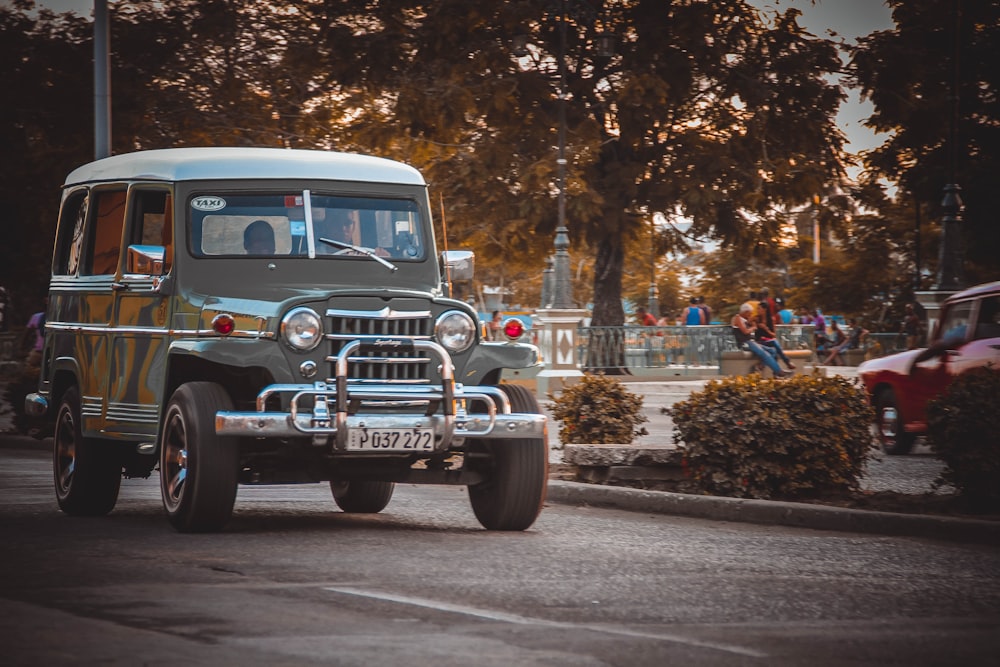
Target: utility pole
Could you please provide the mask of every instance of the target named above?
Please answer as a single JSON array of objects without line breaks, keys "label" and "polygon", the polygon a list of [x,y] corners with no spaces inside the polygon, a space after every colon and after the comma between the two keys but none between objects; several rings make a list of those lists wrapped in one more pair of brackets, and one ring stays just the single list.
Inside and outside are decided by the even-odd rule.
[{"label": "utility pole", "polygon": [[111,155],[110,71],[109,36],[109,24],[107,6],[107,0],[94,0],[94,101],[95,123],[95,159],[100,159]]}]

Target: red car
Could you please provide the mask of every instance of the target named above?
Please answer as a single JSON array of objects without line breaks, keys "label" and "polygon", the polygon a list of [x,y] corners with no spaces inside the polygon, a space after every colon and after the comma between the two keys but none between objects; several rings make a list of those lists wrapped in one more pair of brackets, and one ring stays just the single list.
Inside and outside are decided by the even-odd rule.
[{"label": "red car", "polygon": [[[875,408],[878,436],[884,451],[890,454],[906,454],[911,450],[917,437],[927,431],[926,408],[928,401],[940,395],[958,375],[973,368],[989,365],[1000,373],[1000,281],[980,285],[952,295],[942,305],[941,316],[929,346],[865,362],[859,366],[859,375]],[[1000,396],[996,403],[1000,410]]]}]

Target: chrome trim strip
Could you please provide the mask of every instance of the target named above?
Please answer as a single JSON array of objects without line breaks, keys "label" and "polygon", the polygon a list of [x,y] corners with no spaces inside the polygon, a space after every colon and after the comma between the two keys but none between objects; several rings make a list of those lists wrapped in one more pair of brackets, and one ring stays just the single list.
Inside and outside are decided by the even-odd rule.
[{"label": "chrome trim strip", "polygon": [[404,338],[410,340],[432,340],[433,336],[427,335],[384,334],[341,334],[331,333],[324,336],[327,340],[342,340],[347,341],[354,340],[371,341],[388,338]]},{"label": "chrome trim strip", "polygon": [[[371,363],[394,364],[428,363],[432,360],[427,357],[369,357],[351,356],[347,359],[349,363]],[[335,364],[340,358],[336,356],[327,356],[324,360]]]},{"label": "chrome trim strip", "polygon": [[64,331],[75,334],[85,333],[92,334],[108,333],[141,335],[146,334],[160,334],[179,337],[184,336],[209,337],[222,339],[229,338],[237,338],[272,339],[276,337],[275,333],[270,331],[259,332],[255,330],[235,330],[231,334],[223,336],[211,329],[174,329],[150,327],[119,327],[108,325],[86,324],[74,324],[58,322],[52,323],[46,321],[46,329]]},{"label": "chrome trim strip", "polygon": [[387,306],[378,311],[364,310],[327,309],[325,315],[329,317],[339,317],[359,319],[388,319],[392,320],[403,319],[421,319],[430,318],[432,311],[399,311]]}]

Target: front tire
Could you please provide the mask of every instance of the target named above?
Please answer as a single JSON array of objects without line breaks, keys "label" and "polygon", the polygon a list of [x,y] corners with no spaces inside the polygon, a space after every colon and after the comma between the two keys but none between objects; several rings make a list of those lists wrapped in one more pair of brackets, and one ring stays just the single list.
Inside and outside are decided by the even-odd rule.
[{"label": "front tire", "polygon": [[377,513],[384,509],[391,500],[394,490],[394,483],[379,481],[330,481],[330,487],[334,500],[340,509],[347,513]]},{"label": "front tire", "polygon": [[179,387],[171,397],[165,413],[160,443],[160,484],[162,501],[170,522],[180,532],[213,532],[221,530],[231,518],[238,488],[239,458],[238,440],[219,436],[215,433],[215,413],[233,409],[232,400],[222,386],[211,382],[190,382]]},{"label": "front tire", "polygon": [[[516,438],[501,440],[470,440],[470,453],[486,453],[487,478],[484,482],[468,487],[470,501],[475,515],[483,527],[489,530],[515,531],[528,529],[537,518],[544,502],[547,488],[548,468],[548,440],[544,438]],[[510,399],[512,411],[516,413],[542,414],[537,401],[529,390],[519,385],[497,385]]]},{"label": "front tire", "polygon": [[74,385],[64,392],[56,417],[53,450],[53,474],[57,501],[61,511],[72,516],[102,516],[108,514],[115,506],[120,489],[122,474],[122,462],[113,443],[105,442],[95,438],[85,438],[82,434],[81,403],[78,389]]},{"label": "front tire", "polygon": [[904,455],[909,453],[912,449],[916,439],[916,434],[906,432],[903,427],[903,420],[898,409],[898,403],[894,393],[891,389],[886,388],[879,391],[875,399],[876,425],[877,436],[884,452],[891,455]]}]

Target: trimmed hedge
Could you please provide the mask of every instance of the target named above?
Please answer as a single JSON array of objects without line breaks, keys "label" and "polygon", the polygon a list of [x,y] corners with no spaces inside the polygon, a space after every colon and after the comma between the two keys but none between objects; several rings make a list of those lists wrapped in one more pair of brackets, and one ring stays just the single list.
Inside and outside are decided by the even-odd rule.
[{"label": "trimmed hedge", "polygon": [[563,389],[558,397],[548,395],[554,401],[547,406],[552,412],[555,420],[560,423],[559,436],[561,444],[631,444],[636,437],[647,434],[645,428],[640,425],[649,420],[642,412],[643,398],[628,391],[621,382],[600,374],[595,375],[587,374],[577,383]]},{"label": "trimmed hedge", "polygon": [[1000,509],[1000,372],[987,367],[973,369],[960,375],[943,394],[928,403],[928,440],[933,453],[946,465],[937,483],[954,485],[970,511],[991,511]]},{"label": "trimmed hedge", "polygon": [[662,411],[670,415],[675,423],[674,442],[684,448],[687,483],[697,492],[712,495],[761,499],[778,498],[791,500],[818,496],[826,493],[857,490],[873,445],[870,427],[873,415],[862,388],[843,378],[800,375],[784,380],[763,379],[758,373],[709,382],[704,390]]}]

